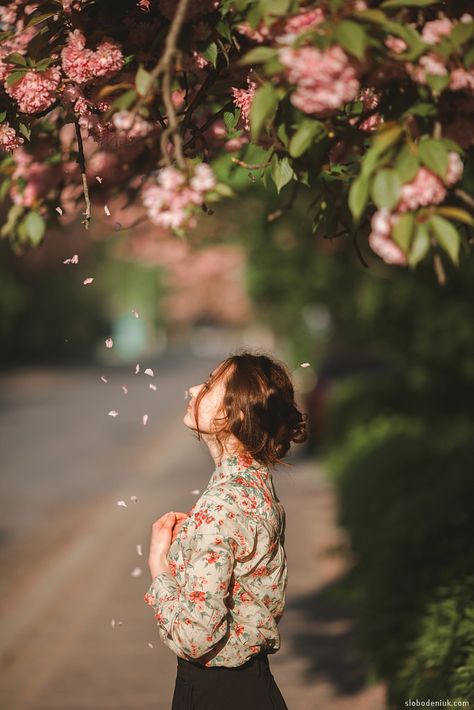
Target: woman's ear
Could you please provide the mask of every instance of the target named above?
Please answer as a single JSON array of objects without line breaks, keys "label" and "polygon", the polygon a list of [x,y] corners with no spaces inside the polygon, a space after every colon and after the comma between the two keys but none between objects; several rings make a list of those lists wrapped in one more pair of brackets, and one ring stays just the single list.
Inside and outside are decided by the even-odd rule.
[{"label": "woman's ear", "polygon": [[240,409],[239,415],[241,420],[243,420],[244,416],[244,414],[243,410]]}]

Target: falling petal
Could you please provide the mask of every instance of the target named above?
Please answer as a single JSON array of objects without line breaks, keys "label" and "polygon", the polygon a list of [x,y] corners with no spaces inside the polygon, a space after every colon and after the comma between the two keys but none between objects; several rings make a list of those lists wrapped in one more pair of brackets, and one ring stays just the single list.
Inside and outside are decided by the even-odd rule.
[{"label": "falling petal", "polygon": [[137,544],[136,546],[137,554],[140,556],[142,556],[142,546],[141,544]]},{"label": "falling petal", "polygon": [[157,390],[157,389],[156,385],[155,385],[151,383],[149,384],[149,388],[155,391]]},{"label": "falling petal", "polygon": [[112,348],[113,346],[113,339],[110,337],[105,340],[105,344],[107,348]]},{"label": "falling petal", "polygon": [[112,410],[108,412],[108,415],[114,417],[118,416],[119,412],[115,410]]},{"label": "falling petal", "polygon": [[78,263],[79,258],[77,254],[74,254],[72,258],[71,259],[71,263],[76,264]]},{"label": "falling petal", "polygon": [[138,373],[140,369],[140,365],[138,364],[136,364],[135,373],[135,374],[139,374]]},{"label": "falling petal", "polygon": [[137,496],[133,495],[129,497],[131,498],[130,499],[135,503],[139,502],[138,501],[138,500]]},{"label": "falling petal", "polygon": [[148,646],[151,648],[154,648],[153,644],[150,642],[148,642]]},{"label": "falling petal", "polygon": [[194,495],[198,495],[200,493],[200,489],[195,489],[191,491],[191,494]]},{"label": "falling petal", "polygon": [[101,376],[100,379],[105,383],[109,382],[108,381],[106,377],[105,376]]},{"label": "falling petal", "polygon": [[135,567],[131,572],[131,576],[136,577],[141,576],[142,572],[142,569],[138,567]]},{"label": "falling petal", "polygon": [[134,318],[139,318],[139,313],[134,309],[131,310],[132,314],[136,317]]},{"label": "falling petal", "polygon": [[61,207],[59,206],[58,205],[55,209],[61,216],[63,213],[63,211]]},{"label": "falling petal", "polygon": [[111,621],[111,625],[114,630],[115,627],[115,623],[116,625],[115,619],[112,619]]},{"label": "falling petal", "polygon": [[309,362],[303,362],[305,363],[301,363],[301,367],[306,368],[306,367],[310,367],[311,366]]},{"label": "falling petal", "polygon": [[84,285],[87,285],[93,282],[94,280],[94,278],[92,277],[87,277],[83,282]]},{"label": "falling petal", "polygon": [[120,500],[118,501],[117,502],[117,506],[126,507],[128,507],[125,501],[124,500]]},{"label": "falling petal", "polygon": [[184,399],[187,399],[189,395],[188,394],[188,390],[185,390]]},{"label": "falling petal", "polygon": [[111,214],[109,209],[107,205],[104,205],[104,211],[107,216],[111,216],[109,215]]},{"label": "falling petal", "polygon": [[144,372],[145,374],[150,376],[153,377],[154,375],[154,373],[152,369],[150,368],[146,368]]},{"label": "falling petal", "polygon": [[122,389],[125,394],[129,393],[128,392],[128,389],[126,385],[122,385]]},{"label": "falling petal", "polygon": [[100,183],[102,183],[102,178],[98,176],[96,176],[96,180]]},{"label": "falling petal", "polygon": [[144,414],[146,415],[143,415],[142,419],[143,423],[143,425],[146,425],[148,420],[148,414]]}]

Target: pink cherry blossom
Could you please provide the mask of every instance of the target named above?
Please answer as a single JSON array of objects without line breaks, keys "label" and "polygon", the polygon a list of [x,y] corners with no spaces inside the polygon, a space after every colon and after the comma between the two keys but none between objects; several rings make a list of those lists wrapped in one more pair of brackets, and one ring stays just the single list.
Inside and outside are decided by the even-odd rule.
[{"label": "pink cherry blossom", "polygon": [[0,124],[0,150],[5,151],[12,151],[19,147],[25,141],[22,137],[17,135],[15,129],[11,127],[9,123],[6,121]]},{"label": "pink cherry blossom", "polygon": [[195,190],[202,193],[213,190],[216,185],[216,179],[211,167],[207,164],[201,163],[196,166],[193,176],[190,181],[190,186]]},{"label": "pink cherry blossom", "polygon": [[65,73],[69,78],[79,84],[84,84],[97,78],[111,75],[122,69],[124,58],[119,44],[113,41],[104,40],[97,47],[96,51],[86,48],[86,39],[84,35],[78,28],[69,33],[68,42],[61,52],[62,66]]},{"label": "pink cherry blossom", "polygon": [[142,201],[148,213],[149,219],[155,224],[166,229],[193,228],[196,224],[196,210],[203,204],[206,194],[215,187],[216,181],[210,165],[200,164],[195,167],[190,179],[182,172],[171,166],[162,169],[157,173],[155,183],[150,183],[142,189]]},{"label": "pink cherry blossom", "polygon": [[250,131],[250,113],[252,102],[256,92],[257,84],[251,80],[249,75],[247,78],[248,89],[244,89],[232,87],[232,92],[234,104],[240,109],[242,122],[245,130]]},{"label": "pink cherry blossom", "polygon": [[10,86],[5,82],[4,87],[7,94],[16,100],[20,111],[23,113],[34,113],[43,111],[52,105],[56,98],[56,93],[61,80],[61,74],[58,67],[53,66],[42,72],[31,70],[27,71],[24,75]]},{"label": "pink cherry blossom", "polygon": [[464,165],[461,158],[457,152],[451,151],[448,154],[448,167],[446,176],[445,181],[447,185],[451,186],[457,183],[461,178],[463,174],[464,169]]},{"label": "pink cherry blossom", "polygon": [[390,50],[396,54],[402,53],[408,49],[408,45],[402,38],[395,36],[391,35],[387,35],[385,39],[385,44]]},{"label": "pink cherry blossom", "polygon": [[284,25],[283,32],[278,38],[279,42],[291,43],[301,34],[309,30],[324,21],[325,17],[322,8],[313,8],[311,9],[302,11],[298,14],[288,18]]},{"label": "pink cherry blossom", "polygon": [[442,59],[433,53],[428,53],[428,54],[421,56],[416,65],[408,61],[406,65],[406,70],[409,76],[417,83],[422,84],[426,84],[426,74],[432,74],[438,76],[446,76],[448,71]]},{"label": "pink cherry blossom", "polygon": [[467,90],[470,94],[474,94],[474,69],[467,70],[461,67],[453,69],[450,79],[449,88],[454,91],[463,90]]},{"label": "pink cherry blossom", "polygon": [[397,211],[403,212],[416,210],[420,207],[440,203],[446,198],[446,189],[439,177],[422,165],[418,170],[414,178],[408,183],[403,184],[400,191],[400,198],[397,207]]},{"label": "pink cherry blossom", "polygon": [[[424,166],[421,166],[412,180],[401,186],[399,202],[397,206],[397,211],[401,212],[412,211],[416,210],[420,207],[442,203],[446,196],[446,188],[441,178]],[[448,152],[448,168],[445,183],[450,186],[458,182],[462,175],[464,167],[463,163],[459,155],[453,151]]]},{"label": "pink cherry blossom", "polygon": [[295,49],[285,47],[279,50],[279,56],[280,60],[287,70],[287,77],[290,83],[296,85],[296,90],[292,94],[290,100],[293,105],[305,113],[328,114],[340,108],[345,102],[354,100],[359,90],[360,86],[356,71],[345,52],[338,46],[333,46],[326,50],[321,51],[313,47],[305,47]]},{"label": "pink cherry blossom", "polygon": [[368,238],[369,247],[385,262],[389,264],[406,265],[407,261],[406,257],[404,253],[391,237],[391,231],[397,219],[397,215],[392,215],[387,209],[381,208],[374,213],[371,222],[371,232]]},{"label": "pink cherry blossom", "polygon": [[429,44],[437,44],[443,36],[450,35],[453,25],[450,19],[446,18],[442,18],[427,22],[425,24],[422,31],[422,37],[423,41]]}]

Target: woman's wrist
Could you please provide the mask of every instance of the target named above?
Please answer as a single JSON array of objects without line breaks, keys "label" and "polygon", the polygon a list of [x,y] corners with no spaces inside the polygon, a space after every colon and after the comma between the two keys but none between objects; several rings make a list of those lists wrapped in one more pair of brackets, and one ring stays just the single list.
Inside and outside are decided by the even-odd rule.
[{"label": "woman's wrist", "polygon": [[149,563],[149,567],[152,580],[160,573],[170,573],[170,569],[167,561],[166,556],[162,556],[155,561]]}]

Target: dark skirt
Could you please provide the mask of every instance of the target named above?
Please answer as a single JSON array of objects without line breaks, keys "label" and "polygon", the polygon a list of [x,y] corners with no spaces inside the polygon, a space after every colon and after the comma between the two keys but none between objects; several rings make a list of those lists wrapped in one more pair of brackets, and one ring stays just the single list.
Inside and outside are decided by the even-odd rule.
[{"label": "dark skirt", "polygon": [[263,651],[239,667],[213,666],[209,667],[177,657],[177,674],[171,710],[289,710],[271,672],[267,653]]}]

